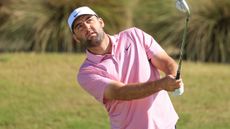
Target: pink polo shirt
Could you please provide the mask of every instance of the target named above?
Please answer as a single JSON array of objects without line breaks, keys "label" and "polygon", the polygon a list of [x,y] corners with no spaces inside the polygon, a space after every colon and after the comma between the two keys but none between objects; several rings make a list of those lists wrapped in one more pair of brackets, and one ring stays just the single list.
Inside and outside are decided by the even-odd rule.
[{"label": "pink polo shirt", "polygon": [[100,102],[104,105],[108,112],[112,129],[174,129],[176,123],[178,119],[178,116],[174,109],[170,99],[167,92],[163,90],[150,96],[141,99],[137,99],[129,101],[118,101],[120,100],[109,101],[105,100],[103,95],[105,89],[109,84],[115,80],[121,82],[125,84],[139,82],[144,82],[152,80],[156,80],[160,78],[157,68],[153,66],[149,60],[159,53],[164,51],[152,37],[146,33],[139,29],[135,28],[131,28],[121,32],[118,34],[113,36],[109,36],[110,40],[112,44],[112,50],[111,54],[101,55],[95,55],[87,51],[87,58],[82,65],[79,71],[78,76],[78,81],[83,88]]}]

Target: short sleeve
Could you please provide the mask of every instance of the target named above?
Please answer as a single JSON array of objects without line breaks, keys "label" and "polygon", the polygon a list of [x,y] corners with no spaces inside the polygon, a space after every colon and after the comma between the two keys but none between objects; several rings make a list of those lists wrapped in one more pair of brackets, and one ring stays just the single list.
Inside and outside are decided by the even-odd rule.
[{"label": "short sleeve", "polygon": [[136,37],[138,37],[139,42],[142,44],[146,52],[148,59],[150,59],[154,56],[152,55],[156,55],[162,52],[164,52],[163,48],[160,46],[152,36],[137,28],[135,28]]},{"label": "short sleeve", "polygon": [[112,80],[106,77],[100,75],[100,74],[84,72],[80,72],[77,77],[78,81],[82,88],[88,92],[90,94],[97,100],[103,104],[105,103],[104,98],[104,93],[105,89],[112,81]]}]

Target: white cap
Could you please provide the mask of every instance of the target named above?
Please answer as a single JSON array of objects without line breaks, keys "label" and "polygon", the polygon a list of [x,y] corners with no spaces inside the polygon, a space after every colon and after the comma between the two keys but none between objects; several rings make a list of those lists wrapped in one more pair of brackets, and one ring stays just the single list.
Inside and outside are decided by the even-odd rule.
[{"label": "white cap", "polygon": [[74,22],[75,19],[80,16],[83,15],[89,14],[90,15],[97,15],[93,10],[86,6],[81,7],[77,8],[73,11],[72,12],[69,17],[68,20],[68,24],[71,31],[72,31],[72,26]]}]

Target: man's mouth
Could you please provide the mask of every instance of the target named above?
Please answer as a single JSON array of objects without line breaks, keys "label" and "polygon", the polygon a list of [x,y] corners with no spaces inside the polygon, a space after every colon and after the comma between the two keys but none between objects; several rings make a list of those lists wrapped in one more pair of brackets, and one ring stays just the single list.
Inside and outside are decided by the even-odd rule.
[{"label": "man's mouth", "polygon": [[87,39],[92,39],[92,37],[96,36],[96,33],[95,32],[91,32],[87,34]]}]

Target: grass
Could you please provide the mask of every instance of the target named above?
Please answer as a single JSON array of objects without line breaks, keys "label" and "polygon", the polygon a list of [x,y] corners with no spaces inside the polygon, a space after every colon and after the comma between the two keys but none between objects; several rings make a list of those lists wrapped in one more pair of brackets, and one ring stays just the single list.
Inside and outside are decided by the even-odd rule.
[{"label": "grass", "polygon": [[230,128],[229,120],[230,118],[230,103],[229,96],[230,88],[229,90],[230,82],[229,78],[230,74],[229,65],[215,64],[201,64],[187,63],[183,66],[184,70],[184,79],[186,86],[186,92],[182,97],[174,98],[173,99],[175,106],[178,111],[181,118],[179,122],[179,126],[183,129],[226,129]]},{"label": "grass", "polygon": [[[95,100],[84,91],[80,87],[76,81],[76,74],[85,56],[77,54],[37,54],[31,53],[27,54],[21,53],[16,53],[14,54],[0,54],[0,129],[109,129],[109,121],[105,109]],[[230,125],[229,121],[230,117],[230,87],[229,89],[230,83],[230,67],[226,64],[209,64],[186,62],[183,65],[183,77],[186,88],[183,96],[177,97],[171,96],[174,105],[180,117],[177,125],[179,129],[229,129]]]}]

